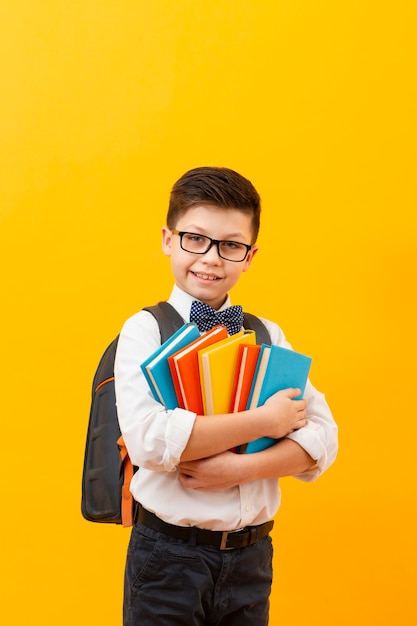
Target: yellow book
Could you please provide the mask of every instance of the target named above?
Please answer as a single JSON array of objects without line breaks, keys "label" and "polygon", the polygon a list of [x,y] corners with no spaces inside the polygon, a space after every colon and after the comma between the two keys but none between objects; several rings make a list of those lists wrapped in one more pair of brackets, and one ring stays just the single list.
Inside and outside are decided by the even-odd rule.
[{"label": "yellow book", "polygon": [[245,330],[226,338],[207,348],[200,350],[198,354],[201,386],[204,411],[205,415],[220,414],[229,413],[231,398],[234,386],[235,374],[238,358],[239,346],[242,344],[256,344],[256,335],[254,330]]}]

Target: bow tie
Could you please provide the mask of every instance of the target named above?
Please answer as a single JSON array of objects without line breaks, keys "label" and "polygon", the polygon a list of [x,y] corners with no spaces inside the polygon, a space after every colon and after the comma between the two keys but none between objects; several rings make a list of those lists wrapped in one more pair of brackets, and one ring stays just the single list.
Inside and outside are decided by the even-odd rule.
[{"label": "bow tie", "polygon": [[193,301],[192,303],[190,315],[190,321],[196,323],[201,333],[202,332],[208,331],[218,324],[223,324],[227,328],[229,335],[233,335],[237,333],[241,330],[243,323],[243,312],[241,306],[232,306],[222,311],[216,312],[213,308],[208,305],[198,301]]}]

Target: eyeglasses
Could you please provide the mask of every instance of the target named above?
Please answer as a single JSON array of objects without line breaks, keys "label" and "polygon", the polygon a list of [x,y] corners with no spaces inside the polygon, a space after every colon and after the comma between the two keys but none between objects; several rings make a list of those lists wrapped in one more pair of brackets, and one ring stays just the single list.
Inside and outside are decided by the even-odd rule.
[{"label": "eyeglasses", "polygon": [[214,244],[216,245],[219,256],[226,260],[234,262],[241,262],[245,260],[252,246],[243,243],[225,240],[217,240],[203,235],[172,229],[173,234],[179,235],[181,248],[185,251],[195,254],[204,254],[208,252]]}]

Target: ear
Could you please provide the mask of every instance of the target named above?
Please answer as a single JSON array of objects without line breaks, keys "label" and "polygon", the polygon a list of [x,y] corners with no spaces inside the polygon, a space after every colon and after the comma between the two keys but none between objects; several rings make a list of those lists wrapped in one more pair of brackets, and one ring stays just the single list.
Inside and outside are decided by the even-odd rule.
[{"label": "ear", "polygon": [[168,227],[164,226],[161,231],[162,235],[162,247],[163,253],[167,256],[171,256],[172,234],[172,232]]},{"label": "ear", "polygon": [[250,251],[246,259],[245,258],[245,262],[243,270],[244,272],[249,270],[250,267],[253,259],[255,255],[258,251],[258,247],[256,246],[254,246]]}]

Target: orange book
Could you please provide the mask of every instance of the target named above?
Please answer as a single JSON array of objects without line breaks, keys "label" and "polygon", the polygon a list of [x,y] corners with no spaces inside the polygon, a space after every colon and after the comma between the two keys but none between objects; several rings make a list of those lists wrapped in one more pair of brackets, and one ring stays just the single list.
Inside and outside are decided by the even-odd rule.
[{"label": "orange book", "polygon": [[256,336],[254,330],[246,330],[235,334],[213,345],[198,352],[201,385],[203,400],[204,414],[208,415],[228,413],[232,394],[238,355],[239,345],[243,343],[248,344],[256,344]]},{"label": "orange book", "polygon": [[229,413],[237,412],[246,410],[248,401],[261,347],[259,344],[252,345],[248,344],[242,344],[239,346],[238,359]]},{"label": "orange book", "polygon": [[178,351],[168,359],[168,362],[178,400],[178,406],[185,409],[196,412],[199,415],[204,414],[202,395],[201,390],[198,357],[198,351],[228,337],[227,328],[223,325],[217,325],[212,329],[204,333],[198,338],[182,349]]}]

